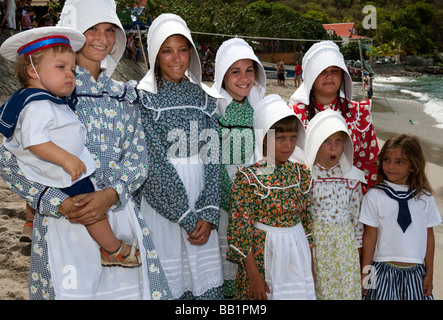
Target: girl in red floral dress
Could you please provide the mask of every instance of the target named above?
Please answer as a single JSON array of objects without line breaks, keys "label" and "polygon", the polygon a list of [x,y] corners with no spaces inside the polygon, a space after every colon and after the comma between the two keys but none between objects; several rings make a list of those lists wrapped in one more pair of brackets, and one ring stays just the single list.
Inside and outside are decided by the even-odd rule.
[{"label": "girl in red floral dress", "polygon": [[313,45],[306,53],[303,59],[303,83],[290,99],[289,104],[294,111],[300,118],[306,127],[308,123],[316,113],[329,109],[341,112],[346,122],[353,141],[354,151],[354,165],[365,173],[367,184],[365,189],[370,187],[376,182],[376,169],[375,160],[379,152],[379,148],[371,115],[371,100],[352,101],[352,81],[338,46],[333,41],[323,41]]}]

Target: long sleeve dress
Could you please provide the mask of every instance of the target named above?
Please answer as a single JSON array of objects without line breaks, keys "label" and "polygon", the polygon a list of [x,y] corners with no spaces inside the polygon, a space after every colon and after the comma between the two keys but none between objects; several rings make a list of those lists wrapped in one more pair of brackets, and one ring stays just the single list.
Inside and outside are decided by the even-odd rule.
[{"label": "long sleeve dress", "polygon": [[329,170],[316,164],[312,170],[311,204],[313,224],[312,233],[314,242],[313,255],[317,299],[326,300],[361,299],[361,284],[359,257],[357,248],[362,247],[363,225],[359,221],[360,206],[363,197],[361,181],[344,178],[339,164]]},{"label": "long sleeve dress", "polygon": [[[205,93],[197,84],[184,80],[178,83],[168,81],[164,79],[156,94],[140,89],[142,122],[146,135],[149,160],[148,177],[141,189],[141,197],[137,198],[141,205],[141,211],[148,223],[172,292],[173,298],[177,299],[190,292],[194,297],[223,298],[222,286],[223,282],[222,266],[216,227],[218,227],[221,190],[221,156],[219,150],[218,120],[215,114],[216,100]],[[199,220],[206,221],[214,225],[208,242],[202,246],[191,245],[187,239]]]},{"label": "long sleeve dress", "polygon": [[[227,258],[239,264],[237,273],[235,299],[249,299],[248,293],[249,281],[244,262],[249,253],[253,250],[259,271],[270,287],[277,289],[270,295],[277,299],[297,298],[302,299],[308,299],[315,296],[311,268],[311,257],[308,242],[312,242],[311,233],[312,224],[311,217],[311,208],[309,191],[310,181],[310,170],[300,164],[295,164],[289,161],[280,166],[269,165],[264,159],[247,168],[240,168],[236,175],[232,191],[231,204],[231,213],[229,217],[228,232],[229,247],[227,253]],[[273,231],[278,230],[284,234],[291,228],[301,228],[296,247],[290,246],[291,240],[287,239],[274,245],[272,235]],[[288,260],[293,254],[298,255],[294,260]],[[290,292],[289,296],[283,293]],[[265,266],[269,267],[268,271]]]},{"label": "long sleeve dress", "polygon": [[[377,176],[377,169],[375,160],[378,155],[379,149],[371,114],[371,100],[363,100],[358,102],[352,101],[348,101],[349,112],[342,115],[348,126],[348,130],[353,140],[354,152],[354,158],[353,163],[356,167],[364,172],[367,183],[366,188],[367,190],[376,182]],[[291,107],[304,124],[306,129],[308,122],[308,106],[302,103],[298,103]],[[315,104],[316,111],[319,112],[329,109],[336,111],[341,111],[337,109],[337,100],[334,100],[331,104],[327,105]]]},{"label": "long sleeve dress", "polygon": [[223,262],[223,269],[225,281],[224,290],[225,288],[225,296],[232,297],[234,290],[234,282],[237,272],[237,265],[225,259],[228,246],[227,237],[227,230],[228,218],[230,210],[230,200],[234,177],[238,166],[249,162],[253,154],[255,143],[253,124],[253,118],[254,110],[251,106],[247,98],[243,104],[233,101],[227,106],[223,116],[218,114],[220,128],[220,132],[222,156],[222,189],[220,219],[219,234],[220,245]]},{"label": "long sleeve dress", "polygon": [[76,68],[76,88],[79,101],[75,109],[79,119],[87,129],[87,147],[96,162],[96,170],[91,178],[97,190],[112,188],[119,194],[119,200],[107,213],[112,228],[117,237],[127,239],[137,238],[142,258],[142,267],[130,269],[102,267],[98,245],[92,239],[83,225],[73,224],[58,213],[58,207],[68,196],[58,189],[27,181],[22,174],[14,157],[2,146],[0,150],[0,174],[12,191],[21,196],[38,211],[35,217],[31,257],[31,269],[29,281],[29,299],[111,299],[115,298],[138,299],[171,299],[170,292],[146,223],[140,215],[138,209],[132,199],[132,195],[141,185],[146,177],[148,164],[146,144],[138,107],[135,103],[136,99],[135,82],[124,85],[107,77],[103,71],[96,81],[88,71],[81,67]]}]

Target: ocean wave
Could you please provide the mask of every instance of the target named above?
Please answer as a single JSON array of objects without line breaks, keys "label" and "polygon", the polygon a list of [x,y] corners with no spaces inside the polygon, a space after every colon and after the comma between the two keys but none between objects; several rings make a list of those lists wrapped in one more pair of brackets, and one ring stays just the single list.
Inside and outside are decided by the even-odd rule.
[{"label": "ocean wave", "polygon": [[421,101],[429,101],[430,99],[429,95],[425,93],[413,91],[406,89],[401,89],[400,92],[406,94],[411,95],[417,98]]},{"label": "ocean wave", "polygon": [[398,86],[394,84],[378,83],[373,83],[373,87],[377,89],[380,89],[384,91],[393,90],[398,90]]},{"label": "ocean wave", "polygon": [[413,82],[417,80],[415,78],[407,77],[391,76],[387,77],[379,76],[375,76],[373,82],[376,83],[384,83],[382,84],[389,83],[398,83]]},{"label": "ocean wave", "polygon": [[443,129],[443,112],[442,101],[438,101],[434,100],[427,102],[424,106],[424,112],[434,118],[438,123],[438,124],[434,126],[441,129]]},{"label": "ocean wave", "polygon": [[438,124],[434,126],[443,130],[443,77],[439,76],[404,77],[398,76],[375,76],[373,81],[374,93],[374,97],[392,100],[398,100],[415,101],[419,103],[423,106],[423,112],[436,120]]}]

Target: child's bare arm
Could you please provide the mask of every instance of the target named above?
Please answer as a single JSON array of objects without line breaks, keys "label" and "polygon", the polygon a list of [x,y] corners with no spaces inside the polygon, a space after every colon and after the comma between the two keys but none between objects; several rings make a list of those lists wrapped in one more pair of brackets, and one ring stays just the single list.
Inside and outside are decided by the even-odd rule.
[{"label": "child's bare arm", "polygon": [[435,240],[433,229],[432,227],[427,229],[427,246],[426,253],[424,261],[426,273],[423,282],[423,293],[425,297],[430,296],[432,292],[433,288],[433,276],[434,262]]},{"label": "child's bare arm", "polygon": [[263,277],[260,273],[256,264],[256,260],[255,259],[253,250],[252,249],[244,261],[249,280],[249,296],[255,300],[267,300],[267,295],[265,294],[270,292],[268,285]]},{"label": "child's bare arm", "polygon": [[78,158],[52,142],[48,140],[48,142],[28,147],[31,152],[36,155],[42,159],[63,167],[63,169],[70,173],[73,182],[75,180],[84,172],[86,172],[86,167],[84,163]]},{"label": "child's bare arm", "polygon": [[363,240],[362,258],[361,263],[362,271],[361,275],[362,281],[362,291],[363,295],[367,295],[367,291],[364,287],[369,279],[368,274],[370,270],[372,263],[373,255],[374,257],[375,247],[377,242],[378,230],[376,227],[372,227],[367,225],[365,225]]}]

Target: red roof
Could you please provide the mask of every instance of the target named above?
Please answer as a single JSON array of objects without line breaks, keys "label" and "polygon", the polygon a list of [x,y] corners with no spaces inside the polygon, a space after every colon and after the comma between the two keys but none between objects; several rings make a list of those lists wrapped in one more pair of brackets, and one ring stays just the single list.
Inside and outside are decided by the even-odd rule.
[{"label": "red roof", "polygon": [[356,34],[355,23],[353,22],[349,22],[351,23],[347,23],[327,24],[323,24],[323,26],[328,32],[332,32],[338,36],[341,37],[362,38],[364,38]]}]

